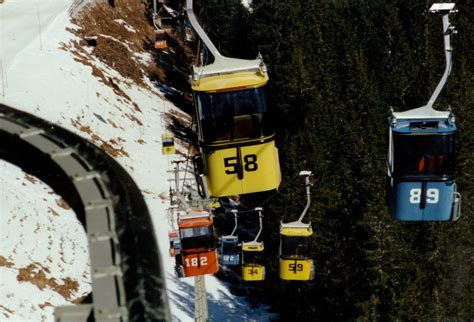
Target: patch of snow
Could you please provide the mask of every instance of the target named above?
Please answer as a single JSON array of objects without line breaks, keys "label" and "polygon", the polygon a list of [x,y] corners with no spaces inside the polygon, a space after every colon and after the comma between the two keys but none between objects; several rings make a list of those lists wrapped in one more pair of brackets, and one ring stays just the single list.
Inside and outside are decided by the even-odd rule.
[{"label": "patch of snow", "polygon": [[135,28],[134,27],[130,25],[122,19],[115,19],[114,21],[121,25],[125,27],[125,29],[131,32],[135,33],[137,32]]},{"label": "patch of snow", "polygon": [[144,65],[148,65],[148,64],[152,63],[153,59],[153,57],[148,53],[134,53],[135,57],[137,58],[138,62]]},{"label": "patch of snow", "polygon": [[19,168],[0,159],[0,195],[2,196],[0,204],[1,221],[0,248],[0,317],[15,321],[54,321],[53,317],[54,305],[72,305],[72,301],[79,299],[91,292],[88,243],[86,234],[75,214],[50,187],[38,179],[25,173]]}]

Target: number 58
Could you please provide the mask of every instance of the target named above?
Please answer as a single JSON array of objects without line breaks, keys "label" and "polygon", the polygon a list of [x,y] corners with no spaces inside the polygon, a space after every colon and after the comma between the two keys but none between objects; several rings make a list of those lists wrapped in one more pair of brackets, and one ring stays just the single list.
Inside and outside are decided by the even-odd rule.
[{"label": "number 58", "polygon": [[[250,172],[258,170],[257,157],[257,155],[253,154],[248,154],[243,157],[243,170]],[[234,174],[238,173],[239,163],[239,161],[237,157],[227,157],[229,158],[224,158],[224,167],[230,169],[226,169],[225,172],[227,174]]]}]

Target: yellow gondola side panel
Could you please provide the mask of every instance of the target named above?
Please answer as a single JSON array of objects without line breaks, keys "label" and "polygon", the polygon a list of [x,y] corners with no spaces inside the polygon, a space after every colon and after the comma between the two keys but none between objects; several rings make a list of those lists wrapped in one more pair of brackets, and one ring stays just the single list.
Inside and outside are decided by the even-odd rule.
[{"label": "yellow gondola side panel", "polygon": [[261,281],[265,280],[265,268],[263,265],[250,263],[252,264],[244,264],[242,267],[242,279],[246,281]]},{"label": "yellow gondola side panel", "polygon": [[176,152],[176,150],[174,146],[165,146],[167,147],[162,147],[162,154],[175,154]]},{"label": "yellow gondola side panel", "polygon": [[280,235],[286,236],[291,238],[292,237],[311,237],[313,233],[312,227],[308,226],[307,228],[297,227],[281,227],[280,230]]},{"label": "yellow gondola side panel", "polygon": [[296,258],[292,259],[290,258],[286,259],[280,258],[280,279],[285,280],[296,280],[305,281],[312,280],[314,276],[314,272],[313,261],[312,259],[298,259]]},{"label": "yellow gondola side panel", "polygon": [[[278,156],[278,151],[273,140],[269,142],[237,147],[233,147],[211,151],[208,147],[202,156],[206,158],[207,170],[206,178],[210,195],[214,197],[219,197],[259,192],[277,189],[280,185],[281,179],[280,166]],[[242,167],[241,176],[243,177],[239,178],[239,167]]]},{"label": "yellow gondola side panel", "polygon": [[173,146],[166,146],[168,147],[163,147],[162,150],[162,154],[175,154],[176,152],[176,148]]}]

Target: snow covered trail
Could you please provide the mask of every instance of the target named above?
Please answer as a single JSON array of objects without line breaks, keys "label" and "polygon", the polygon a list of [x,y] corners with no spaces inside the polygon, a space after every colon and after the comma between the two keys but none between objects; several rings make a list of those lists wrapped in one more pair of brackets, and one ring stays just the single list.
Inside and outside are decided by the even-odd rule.
[{"label": "snow covered trail", "polygon": [[70,0],[6,0],[0,7],[0,58],[3,64],[3,69],[8,69],[15,60],[15,56],[23,50],[33,45],[39,49],[48,50],[52,50],[43,44],[43,38],[47,36],[48,27],[54,26],[55,20],[59,14],[66,12],[70,5]]}]

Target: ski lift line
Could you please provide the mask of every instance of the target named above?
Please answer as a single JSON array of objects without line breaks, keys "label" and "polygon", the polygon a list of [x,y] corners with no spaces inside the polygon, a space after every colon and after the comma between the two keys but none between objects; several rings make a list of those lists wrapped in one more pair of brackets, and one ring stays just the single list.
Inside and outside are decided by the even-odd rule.
[{"label": "ski lift line", "polygon": [[[177,198],[182,206],[186,211],[191,211],[191,209],[186,200],[183,194],[179,189],[179,164],[183,162],[187,162],[188,161],[176,160],[171,162],[171,163],[175,163],[176,165],[174,169],[175,177],[175,186],[176,194]],[[183,188],[184,190],[184,185]]]}]

